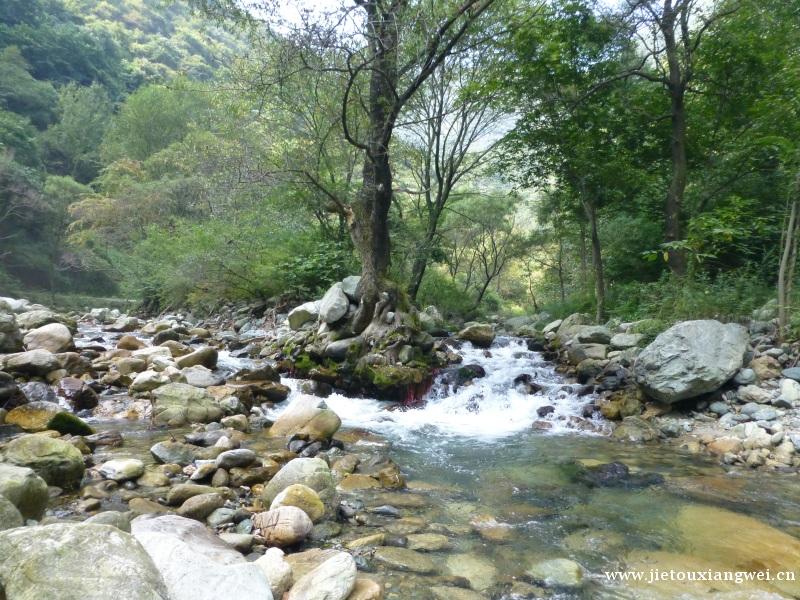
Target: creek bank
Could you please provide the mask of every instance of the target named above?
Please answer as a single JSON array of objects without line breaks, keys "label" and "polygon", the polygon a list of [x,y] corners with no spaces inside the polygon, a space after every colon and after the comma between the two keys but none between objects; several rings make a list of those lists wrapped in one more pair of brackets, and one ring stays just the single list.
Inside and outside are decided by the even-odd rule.
[{"label": "creek bank", "polygon": [[745,325],[706,320],[680,322],[663,331],[657,332],[658,323],[651,321],[593,324],[587,315],[574,314],[566,318],[533,326],[528,324],[520,333],[527,337],[530,346],[542,348],[545,357],[558,362],[559,370],[585,385],[582,393],[596,398],[585,406],[586,414],[599,414],[616,424],[611,437],[622,441],[637,442],[664,441],[682,452],[712,454],[724,464],[738,467],[797,470],[800,466],[800,370],[796,366],[800,360],[800,343],[778,341],[776,321],[753,320]]}]

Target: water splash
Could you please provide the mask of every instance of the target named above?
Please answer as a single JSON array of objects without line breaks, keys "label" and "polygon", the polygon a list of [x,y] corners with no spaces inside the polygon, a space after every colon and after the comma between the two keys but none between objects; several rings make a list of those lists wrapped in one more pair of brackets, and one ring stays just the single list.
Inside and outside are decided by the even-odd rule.
[{"label": "water splash", "polygon": [[[462,365],[478,364],[486,371],[485,377],[474,379],[470,385],[455,386],[447,373],[440,374],[421,406],[404,409],[382,401],[364,398],[351,398],[335,393],[325,399],[328,406],[340,416],[345,426],[363,428],[397,439],[409,441],[421,437],[466,437],[490,440],[502,438],[530,429],[536,420],[551,423],[547,433],[575,432],[584,421],[580,417],[583,407],[590,399],[576,396],[577,386],[566,382],[538,353],[530,351],[523,340],[512,338],[499,338],[488,351],[465,344],[459,351],[463,358]],[[514,378],[526,373],[542,389],[531,395],[514,385]],[[287,379],[283,382],[293,389],[290,401],[300,395],[298,380]],[[545,417],[540,417],[537,410],[548,406],[554,409]],[[274,410],[273,416],[277,416],[284,408]]]}]

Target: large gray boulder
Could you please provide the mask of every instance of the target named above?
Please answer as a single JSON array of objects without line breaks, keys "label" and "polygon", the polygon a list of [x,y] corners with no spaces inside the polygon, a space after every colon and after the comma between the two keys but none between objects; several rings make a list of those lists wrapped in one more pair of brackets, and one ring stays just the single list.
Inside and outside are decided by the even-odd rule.
[{"label": "large gray boulder", "polygon": [[319,308],[320,304],[317,300],[311,302],[307,302],[291,310],[288,314],[288,321],[289,325],[292,330],[299,330],[307,323],[315,322],[319,317]]},{"label": "large gray boulder", "polygon": [[34,350],[41,349],[56,353],[68,351],[74,347],[72,335],[68,327],[61,323],[51,323],[29,331],[24,337],[23,340],[26,350]]},{"label": "large gray boulder", "polygon": [[176,427],[191,423],[207,423],[219,420],[224,414],[218,402],[204,389],[181,383],[171,383],[156,389],[153,393],[155,400],[153,409],[154,421],[155,425],[165,425]]},{"label": "large gray boulder", "polygon": [[0,494],[16,506],[24,518],[40,520],[43,515],[49,499],[47,483],[30,468],[0,462]]},{"label": "large gray boulder", "polygon": [[327,291],[320,302],[319,309],[320,318],[324,323],[332,324],[340,320],[347,314],[349,307],[349,300],[342,288],[342,283],[336,283]]},{"label": "large gray boulder", "polygon": [[29,375],[39,375],[43,376],[52,371],[61,368],[61,363],[53,353],[43,349],[34,350],[8,355],[4,361],[4,370],[13,373],[17,373]]},{"label": "large gray boulder", "polygon": [[344,278],[341,283],[342,287],[341,289],[350,300],[357,303],[361,300],[357,290],[361,280],[360,276],[355,275],[353,276],[349,276]]},{"label": "large gray boulder", "polygon": [[459,339],[471,342],[475,347],[486,348],[490,347],[494,340],[495,336],[494,328],[491,324],[473,323],[458,332],[457,336]]},{"label": "large gray boulder", "polygon": [[732,377],[741,368],[749,340],[748,331],[738,324],[724,324],[714,320],[697,320],[679,323],[657,336],[655,340],[640,353],[634,365],[634,374],[637,382],[648,396],[663,402],[671,403],[715,391]]},{"label": "large gray boulder", "polygon": [[152,517],[144,515],[134,519],[131,524],[133,536],[140,542],[157,567],[169,592],[169,600],[219,600],[225,598],[241,600],[273,600],[271,586],[262,569],[253,563],[247,562],[241,554],[225,543],[199,522],[174,515]]},{"label": "large gray boulder", "polygon": [[5,462],[32,469],[50,485],[66,488],[74,488],[78,486],[85,472],[85,467],[82,454],[75,446],[61,439],[50,438],[43,435],[29,434],[13,440],[6,447],[4,451]]},{"label": "large gray boulder", "polygon": [[45,526],[15,528],[0,532],[0,581],[8,600],[106,600],[113,598],[128,600],[172,600],[152,560],[138,542],[130,535],[110,525],[79,523],[59,523]]},{"label": "large gray boulder", "polygon": [[9,313],[0,312],[0,353],[11,353],[23,350],[22,336],[14,315]]}]

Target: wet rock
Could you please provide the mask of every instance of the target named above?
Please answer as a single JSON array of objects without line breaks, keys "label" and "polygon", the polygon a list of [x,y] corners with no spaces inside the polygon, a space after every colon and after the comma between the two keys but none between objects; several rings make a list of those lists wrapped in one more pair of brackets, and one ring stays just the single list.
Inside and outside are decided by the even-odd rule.
[{"label": "wet rock", "polygon": [[171,382],[170,379],[166,373],[158,372],[154,370],[146,370],[136,374],[129,388],[131,393],[138,392],[143,392],[152,391]]},{"label": "wet rock", "polygon": [[85,469],[82,455],[74,446],[60,439],[55,439],[40,435],[33,434],[23,436],[12,441],[7,445],[4,451],[4,457],[5,461],[14,465],[30,468],[50,485],[71,489],[77,486],[83,476]]},{"label": "wet rock", "polygon": [[105,331],[116,332],[131,332],[141,327],[142,323],[138,318],[125,315],[118,317],[111,325],[105,327]]},{"label": "wet rock", "polygon": [[496,583],[498,575],[498,569],[486,558],[469,553],[463,554],[453,554],[448,557],[445,564],[450,574],[465,578],[469,581],[469,585],[475,590],[480,591],[488,590]]},{"label": "wet rock", "polygon": [[394,570],[405,571],[423,574],[430,574],[436,572],[436,565],[427,557],[423,554],[410,549],[395,547],[381,546],[375,549],[373,557],[377,561]]},{"label": "wet rock", "polygon": [[172,486],[169,490],[166,500],[168,505],[173,506],[181,505],[190,498],[205,494],[221,493],[219,489],[210,486],[187,483],[182,483]]},{"label": "wet rock", "polygon": [[169,592],[169,600],[219,600],[223,598],[235,598],[239,600],[273,600],[269,582],[261,569],[255,564],[246,562],[242,555],[220,539],[199,522],[173,515],[155,517],[141,516],[132,521],[133,536],[141,543],[156,565]]},{"label": "wet rock", "polygon": [[664,477],[656,473],[632,474],[626,464],[619,462],[612,462],[582,469],[579,473],[577,479],[590,487],[622,487],[628,489],[635,489],[663,483]]},{"label": "wet rock", "polygon": [[207,423],[218,420],[223,416],[223,412],[216,400],[205,390],[181,383],[171,383],[158,388],[154,393],[155,401],[153,409],[153,420],[156,425],[167,425],[171,427],[176,427],[190,423]]},{"label": "wet rock", "polygon": [[166,464],[174,463],[183,466],[190,464],[195,460],[198,449],[190,445],[174,441],[165,441],[154,444],[150,449],[151,454],[160,462]]},{"label": "wet rock", "polygon": [[253,526],[261,531],[261,536],[265,538],[267,544],[281,547],[292,546],[306,539],[313,529],[313,523],[305,512],[294,506],[282,506],[282,507],[256,514],[253,518]]},{"label": "wet rock", "polygon": [[322,441],[329,440],[338,430],[342,422],[336,413],[327,408],[323,400],[313,397],[303,397],[295,400],[275,421],[269,431],[270,436],[280,436],[297,435],[312,441],[318,440]]},{"label": "wet rock", "polygon": [[270,505],[270,510],[274,510],[283,506],[294,506],[306,513],[313,523],[319,522],[323,517],[325,513],[325,507],[315,490],[301,484],[294,484],[287,487],[277,495]]},{"label": "wet rock", "polygon": [[49,499],[47,483],[30,468],[0,463],[0,494],[15,505],[25,519],[33,519],[38,520],[42,518]]},{"label": "wet rock", "polygon": [[476,323],[468,326],[461,330],[457,335],[459,339],[471,342],[475,346],[481,348],[489,348],[493,342],[495,337],[495,333],[492,325]]},{"label": "wet rock", "polygon": [[98,470],[106,479],[121,482],[139,478],[144,474],[144,463],[137,459],[125,458],[110,460],[102,464]]},{"label": "wet rock", "polygon": [[383,600],[383,586],[379,583],[371,579],[359,577],[357,577],[354,584],[353,589],[348,597],[348,600]]},{"label": "wet rock", "polygon": [[583,586],[583,569],[579,564],[571,560],[562,558],[557,558],[548,560],[541,561],[531,566],[525,573],[533,579],[548,587],[573,589]]},{"label": "wet rock", "polygon": [[224,377],[216,375],[209,369],[201,365],[195,365],[195,366],[184,368],[181,372],[185,379],[186,383],[195,387],[205,388],[222,385],[225,381]]},{"label": "wet rock", "polygon": [[430,588],[430,590],[436,600],[485,600],[485,596],[475,591],[463,588],[450,586],[441,586],[437,585]]},{"label": "wet rock", "polygon": [[602,344],[572,344],[568,349],[567,353],[570,364],[577,365],[586,360],[594,360],[601,361],[606,358],[607,350],[607,346]]},{"label": "wet rock", "polygon": [[248,449],[236,449],[223,452],[216,458],[216,468],[231,469],[235,467],[248,467],[256,461],[257,457],[253,451]]},{"label": "wet rock", "polygon": [[133,537],[109,525],[83,523],[59,523],[46,526],[19,528],[0,533],[0,576],[8,599],[33,598],[67,600],[106,600],[110,598],[124,598],[128,600],[174,600],[169,595],[150,557]]},{"label": "wet rock", "polygon": [[329,343],[325,348],[324,352],[324,356],[337,361],[344,361],[352,349],[358,349],[363,343],[363,339],[357,336],[357,337],[346,338]]},{"label": "wet rock", "polygon": [[86,520],[85,523],[92,524],[110,525],[126,533],[130,533],[131,529],[130,521],[131,519],[130,513],[124,513],[117,511],[110,510],[108,511],[101,512]]},{"label": "wet rock", "polygon": [[83,410],[90,410],[96,407],[99,401],[97,394],[92,388],[83,381],[74,377],[65,377],[58,382],[58,395],[66,400],[74,410],[78,411]]},{"label": "wet rock", "polygon": [[64,325],[60,323],[51,323],[28,331],[23,338],[23,342],[27,351],[41,349],[54,353],[66,352],[74,347],[72,335],[69,329]]},{"label": "wet rock", "polygon": [[634,368],[635,379],[648,396],[663,402],[672,403],[716,390],[727,381],[741,368],[749,337],[746,329],[736,324],[725,324],[711,320],[699,320],[679,323],[662,333],[637,356]]},{"label": "wet rock", "polygon": [[132,498],[129,502],[129,510],[135,515],[157,515],[166,514],[171,512],[169,508],[145,498]]},{"label": "wet rock", "polygon": [[357,571],[355,561],[348,553],[338,552],[323,563],[301,577],[296,581],[289,592],[287,600],[345,600],[352,592],[355,585]]},{"label": "wet rock", "polygon": [[61,365],[57,357],[53,354],[46,350],[38,349],[10,355],[3,358],[4,370],[14,373],[37,376],[44,376],[53,371],[59,369]]},{"label": "wet rock", "polygon": [[184,356],[178,357],[175,361],[176,366],[181,369],[198,365],[211,369],[215,368],[218,360],[218,353],[216,349],[211,347],[206,346],[198,349]]},{"label": "wet rock", "polygon": [[431,533],[421,533],[419,534],[412,534],[407,536],[407,543],[406,547],[410,550],[430,552],[431,551],[441,551],[450,548],[450,542],[446,535]]},{"label": "wet rock", "polygon": [[221,508],[224,503],[224,499],[221,494],[215,493],[207,493],[193,496],[187,499],[177,510],[178,515],[184,517],[202,521],[217,509]]},{"label": "wet rock", "polygon": [[612,434],[613,439],[637,443],[652,441],[658,438],[658,432],[646,421],[636,416],[630,416],[623,419],[623,422],[616,428]]},{"label": "wet rock", "polygon": [[542,391],[542,386],[535,381],[532,375],[526,373],[518,375],[514,378],[513,382],[514,388],[528,394],[536,394]]}]

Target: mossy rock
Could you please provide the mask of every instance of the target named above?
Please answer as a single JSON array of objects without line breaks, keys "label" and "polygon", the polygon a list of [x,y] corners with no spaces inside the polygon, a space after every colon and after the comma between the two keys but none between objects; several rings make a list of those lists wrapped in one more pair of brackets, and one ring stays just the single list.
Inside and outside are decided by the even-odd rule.
[{"label": "mossy rock", "polygon": [[65,412],[62,412],[55,415],[48,424],[48,428],[57,431],[62,434],[81,435],[92,435],[95,431],[80,418],[73,414]]}]

